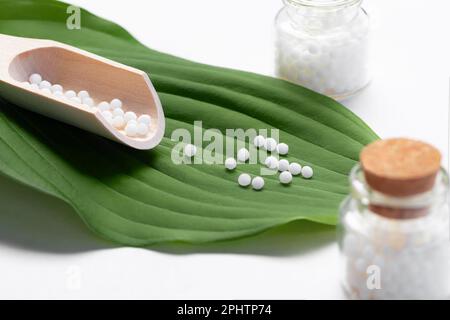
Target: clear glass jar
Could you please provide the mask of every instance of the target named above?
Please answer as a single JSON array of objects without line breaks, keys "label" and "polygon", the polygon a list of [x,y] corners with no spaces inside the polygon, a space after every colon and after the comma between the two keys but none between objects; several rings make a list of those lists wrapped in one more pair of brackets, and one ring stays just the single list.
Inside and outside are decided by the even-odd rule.
[{"label": "clear glass jar", "polygon": [[368,14],[361,7],[362,0],[284,0],[285,6],[276,17],[276,70],[277,76],[339,100],[352,96],[369,84],[370,80],[369,49],[370,37],[370,26]]},{"label": "clear glass jar", "polygon": [[[450,235],[449,216],[447,199],[449,190],[447,172],[443,169],[439,172],[433,189],[425,193],[403,198],[388,196],[371,189],[365,181],[363,172],[358,164],[350,173],[351,194],[342,204],[340,210],[339,243],[341,256],[342,280],[343,287],[348,297],[354,299],[444,299],[450,297]],[[393,218],[377,213],[373,208],[386,208],[398,217]]]}]

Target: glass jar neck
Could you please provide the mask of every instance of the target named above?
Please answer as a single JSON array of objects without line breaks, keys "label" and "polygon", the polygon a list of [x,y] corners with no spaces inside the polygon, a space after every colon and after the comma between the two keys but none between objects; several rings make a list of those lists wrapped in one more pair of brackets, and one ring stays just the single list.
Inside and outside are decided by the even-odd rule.
[{"label": "glass jar neck", "polygon": [[397,197],[384,194],[373,189],[366,183],[361,167],[358,165],[352,169],[350,176],[351,196],[357,203],[360,208],[388,218],[398,219],[402,220],[416,218],[430,215],[437,211],[437,209],[445,205],[448,199],[449,185],[449,178],[447,172],[443,169],[438,173],[434,187],[429,191],[415,195],[406,197]]},{"label": "glass jar neck", "polygon": [[305,29],[314,30],[324,30],[336,28],[347,24],[354,20],[360,11],[362,0],[283,0],[286,6],[287,13],[295,26]]},{"label": "glass jar neck", "polygon": [[357,4],[362,2],[362,0],[282,0],[287,4],[292,5],[314,7],[329,8],[346,7]]}]

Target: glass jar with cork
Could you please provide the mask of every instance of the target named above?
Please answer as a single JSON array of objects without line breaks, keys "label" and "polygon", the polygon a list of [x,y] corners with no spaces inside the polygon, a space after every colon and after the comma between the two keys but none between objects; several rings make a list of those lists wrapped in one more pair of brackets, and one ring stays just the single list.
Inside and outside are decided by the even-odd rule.
[{"label": "glass jar with cork", "polygon": [[280,77],[336,99],[341,100],[353,95],[365,87],[370,82],[370,61],[369,57],[370,37],[370,25],[368,16],[361,6],[362,0],[284,0],[285,5],[276,18],[276,73]]},{"label": "glass jar with cork", "polygon": [[339,233],[343,287],[349,298],[358,299],[441,299],[448,298],[450,294],[450,230],[447,198],[449,190],[448,173],[440,167],[441,156],[438,150],[425,143],[408,139],[390,139],[377,141],[365,147],[360,156],[360,164],[353,169],[350,175],[351,194],[343,203],[340,210],[340,224]]}]

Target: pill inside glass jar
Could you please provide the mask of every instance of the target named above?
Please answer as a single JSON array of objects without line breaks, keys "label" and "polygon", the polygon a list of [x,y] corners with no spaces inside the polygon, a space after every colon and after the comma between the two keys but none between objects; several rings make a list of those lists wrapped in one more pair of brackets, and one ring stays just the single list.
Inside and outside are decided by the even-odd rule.
[{"label": "pill inside glass jar", "polygon": [[403,299],[447,299],[450,294],[450,230],[448,206],[449,182],[448,173],[441,166],[441,154],[436,148],[424,142],[401,138],[374,141],[363,149],[360,156],[360,163],[350,172],[350,185],[351,191],[340,207],[339,232],[342,284],[347,297],[354,299],[373,299],[380,300]]},{"label": "pill inside glass jar", "polygon": [[362,0],[284,0],[285,5],[276,18],[276,72],[279,77],[339,100],[352,96],[364,88],[370,81],[370,61],[369,57],[370,39],[370,26],[368,16],[361,6]]}]

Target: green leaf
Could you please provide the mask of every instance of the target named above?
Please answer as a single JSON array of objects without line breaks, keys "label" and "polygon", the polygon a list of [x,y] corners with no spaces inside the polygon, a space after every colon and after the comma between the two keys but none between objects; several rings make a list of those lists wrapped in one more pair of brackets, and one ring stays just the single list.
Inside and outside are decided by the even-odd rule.
[{"label": "green leaf", "polygon": [[[337,102],[298,86],[277,79],[195,63],[149,49],[139,43],[121,27],[82,11],[82,30],[66,30],[66,4],[54,1],[34,1],[0,0],[0,32],[19,36],[52,39],[70,44],[146,71],[154,83],[162,101],[167,119],[166,135],[160,146],[150,151],[137,151],[67,125],[24,110],[4,100],[0,100],[0,172],[21,182],[69,203],[92,230],[103,237],[126,245],[144,245],[173,241],[200,243],[249,236],[276,226],[303,219],[326,224],[336,224],[337,207],[347,192],[347,174],[357,160],[362,146],[378,138],[359,118]],[[188,128],[192,133],[194,120],[202,120],[204,128],[217,128],[223,132],[227,128],[280,128],[280,139],[291,146],[288,159],[311,165],[316,171],[313,180],[294,179],[294,183],[288,188],[279,184],[276,176],[266,177],[266,188],[261,192],[241,189],[236,183],[237,177],[243,171],[258,175],[259,165],[239,166],[235,172],[226,172],[221,165],[176,165],[171,162],[171,150],[175,143],[169,139],[175,128]]]}]

